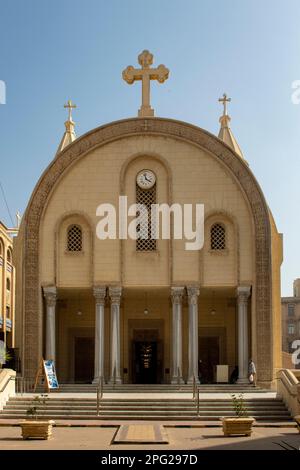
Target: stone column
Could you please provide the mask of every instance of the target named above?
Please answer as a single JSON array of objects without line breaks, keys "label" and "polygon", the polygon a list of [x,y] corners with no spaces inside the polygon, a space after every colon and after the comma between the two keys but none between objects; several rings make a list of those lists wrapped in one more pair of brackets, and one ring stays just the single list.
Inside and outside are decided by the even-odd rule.
[{"label": "stone column", "polygon": [[184,291],[184,287],[171,287],[172,309],[172,376],[171,383],[174,384],[180,383],[184,383],[182,376],[182,299]]},{"label": "stone column", "polygon": [[94,378],[93,383],[98,383],[100,377],[104,377],[104,343],[105,337],[104,332],[105,326],[104,322],[105,318],[105,310],[104,312],[105,305],[106,287],[102,286],[94,286],[93,292],[95,299],[95,345]]},{"label": "stone column", "polygon": [[45,287],[44,286],[43,291],[46,303],[46,336],[45,359],[50,360],[48,359],[53,359],[55,362],[56,356],[56,317],[55,313],[57,294],[57,290],[55,286]]},{"label": "stone column", "polygon": [[239,374],[238,383],[249,383],[248,374],[248,312],[248,300],[250,295],[251,289],[248,285],[244,287],[237,287],[237,296],[238,318],[238,362]]},{"label": "stone column", "polygon": [[188,379],[188,383],[193,383],[193,378],[195,377],[197,383],[199,383],[198,370],[198,297],[200,292],[198,287],[187,287],[188,300],[189,316],[189,353],[188,360],[189,358]]},{"label": "stone column", "polygon": [[120,370],[120,304],[122,288],[120,287],[109,287],[109,294],[111,301],[111,362],[110,383],[122,383],[121,375]]}]

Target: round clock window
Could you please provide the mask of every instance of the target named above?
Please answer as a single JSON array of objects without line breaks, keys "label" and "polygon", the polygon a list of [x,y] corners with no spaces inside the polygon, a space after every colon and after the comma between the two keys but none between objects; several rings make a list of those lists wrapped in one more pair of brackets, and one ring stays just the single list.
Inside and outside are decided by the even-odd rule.
[{"label": "round clock window", "polygon": [[151,189],[154,185],[156,181],[156,179],[155,174],[150,170],[146,170],[146,169],[139,172],[136,179],[138,186],[142,189]]}]

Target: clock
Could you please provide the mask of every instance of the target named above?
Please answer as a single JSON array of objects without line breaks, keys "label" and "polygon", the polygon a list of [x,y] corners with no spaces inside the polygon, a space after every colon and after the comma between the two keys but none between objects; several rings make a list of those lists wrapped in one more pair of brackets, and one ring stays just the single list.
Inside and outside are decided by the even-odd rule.
[{"label": "clock", "polygon": [[136,181],[138,185],[141,189],[151,189],[154,185],[156,181],[156,177],[154,173],[150,170],[149,170],[146,169],[139,172],[136,178]]}]

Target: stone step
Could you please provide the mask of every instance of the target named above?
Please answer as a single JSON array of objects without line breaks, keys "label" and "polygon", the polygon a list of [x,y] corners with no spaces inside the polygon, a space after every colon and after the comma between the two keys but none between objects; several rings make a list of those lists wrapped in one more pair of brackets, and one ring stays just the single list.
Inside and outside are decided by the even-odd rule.
[{"label": "stone step", "polygon": [[[135,413],[170,413],[195,413],[195,408],[146,408],[142,410],[132,407],[128,408],[116,407],[112,409],[111,407],[100,407],[102,412],[117,413],[128,413],[126,412]],[[88,414],[90,413],[95,414],[96,410],[96,406],[92,408],[65,408],[63,411],[59,408],[50,408],[46,410],[37,410],[37,414],[51,413],[68,414],[73,413]],[[271,408],[267,409],[248,408],[248,414],[288,414],[285,408],[277,409]],[[234,413],[233,408],[215,408],[199,407],[200,412],[218,414],[226,413]],[[21,408],[6,408],[0,415],[1,416],[9,414],[22,413],[26,414],[27,409]]]},{"label": "stone step", "polygon": [[[186,398],[174,400],[170,398],[144,398],[139,399],[135,398],[112,398],[102,398],[101,402],[105,403],[116,404],[125,404],[135,403],[144,406],[144,404],[159,404],[163,403],[168,404],[176,404],[195,403],[195,401],[191,399],[186,399]],[[70,405],[75,404],[89,404],[96,403],[96,397],[86,398],[74,397],[63,397],[61,398],[52,396],[47,399],[47,404],[57,403],[62,405],[70,403]],[[251,398],[243,400],[247,406],[252,405],[266,406],[267,405],[278,405],[280,404],[284,406],[283,401],[279,398]],[[201,404],[223,403],[232,405],[232,400],[228,398],[206,398],[204,399],[199,399]],[[33,396],[26,397],[20,396],[22,397],[11,397],[8,404],[17,403],[31,404],[33,401]]]},{"label": "stone step", "polygon": [[[172,403],[158,402],[155,401],[151,402],[117,401],[101,400],[101,406],[110,407],[132,407],[140,409],[146,407],[174,408],[189,407],[195,407],[196,405],[194,401],[170,402]],[[65,401],[61,403],[58,401],[54,401],[50,400],[46,405],[38,404],[34,404],[38,409],[51,408],[76,408],[74,407],[83,408],[81,407],[88,408],[96,406],[96,400],[88,402],[73,402]],[[255,408],[269,409],[272,408],[286,408],[282,402],[268,403],[256,403],[250,402],[245,404],[248,409]],[[233,408],[232,403],[228,402],[207,402],[199,401],[199,407],[225,408],[223,407]],[[6,404],[5,409],[14,408],[27,408],[32,405],[32,401],[10,401]]]},{"label": "stone step", "polygon": [[[223,416],[233,416],[234,412],[231,398],[227,397],[200,399],[199,408],[199,418],[197,414],[196,401],[186,397],[181,398],[176,396],[173,400],[172,396],[152,398],[147,394],[137,398],[130,396],[130,392],[122,390],[125,396],[118,394],[101,399],[99,419],[112,420],[177,420],[182,421],[191,419],[216,420]],[[45,405],[32,402],[35,395],[18,395],[10,398],[0,415],[1,418],[14,419],[12,418],[23,419],[28,417],[26,411],[32,405],[36,406],[38,416],[55,419],[81,419],[98,419],[96,414],[97,402],[95,395],[90,397],[77,395],[64,396],[59,393],[51,393],[47,400]],[[246,398],[244,401],[250,415],[261,421],[290,421],[291,417],[282,400],[268,395],[264,396],[263,392],[253,398]],[[136,391],[131,388],[131,392]]]},{"label": "stone step", "polygon": [[[139,393],[151,393],[149,392],[158,393],[192,393],[193,388],[190,386],[172,386],[168,385],[164,386],[150,386],[117,385],[115,386],[105,385],[102,390],[106,393],[126,393],[130,392]],[[231,387],[233,386],[217,386],[199,385],[199,393],[232,393],[263,393],[266,392],[262,389],[251,386]],[[67,393],[69,392],[74,393],[78,393],[82,392],[87,393],[94,393],[97,391],[97,387],[89,384],[83,385],[69,384],[71,385],[61,385],[58,392]],[[43,392],[43,389],[39,388],[36,392]]]},{"label": "stone step", "polygon": [[[169,413],[147,414],[145,413],[137,415],[128,413],[119,414],[109,413],[100,413],[98,417],[96,414],[87,415],[75,414],[55,414],[43,415],[43,418],[48,419],[58,419],[62,420],[66,419],[73,420],[94,420],[98,419],[105,420],[143,420],[147,421],[152,420],[161,420],[159,421],[170,420],[180,421],[191,420],[214,421],[218,420],[223,416],[235,416],[231,413],[223,413],[222,415],[214,414],[200,413],[198,417],[196,413],[192,414],[175,414]],[[291,422],[291,417],[287,414],[281,415],[265,414],[263,415],[251,414],[258,421],[262,421],[266,422],[270,421],[283,422]],[[1,416],[1,418],[12,419],[25,419],[29,417],[24,413],[20,413],[18,414]]]},{"label": "stone step", "polygon": [[[158,410],[160,409],[143,410],[143,412],[137,412],[137,410],[125,409],[127,410],[106,410],[100,407],[100,415],[106,415],[121,416],[125,414],[136,416],[153,416],[162,414],[166,416],[171,415],[179,416],[184,415],[195,415],[197,411],[195,410]],[[36,416],[51,416],[55,415],[64,416],[78,415],[83,416],[96,416],[96,408],[92,410],[57,410],[37,411]],[[285,410],[278,411],[274,410],[266,410],[262,411],[252,410],[248,413],[252,416],[267,416],[271,415],[276,416],[290,416]],[[206,410],[200,408],[199,413],[208,416],[230,416],[234,415],[233,410]],[[28,416],[25,410],[9,410],[0,415],[1,417],[9,415],[12,416]]]}]

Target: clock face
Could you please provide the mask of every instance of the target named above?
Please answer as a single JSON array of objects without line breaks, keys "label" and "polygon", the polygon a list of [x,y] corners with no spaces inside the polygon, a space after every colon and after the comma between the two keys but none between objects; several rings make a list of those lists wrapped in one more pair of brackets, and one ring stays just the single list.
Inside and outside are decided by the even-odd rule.
[{"label": "clock face", "polygon": [[154,173],[150,170],[143,170],[139,172],[137,176],[137,183],[140,188],[145,189],[151,189],[154,185],[156,181],[156,178]]}]

